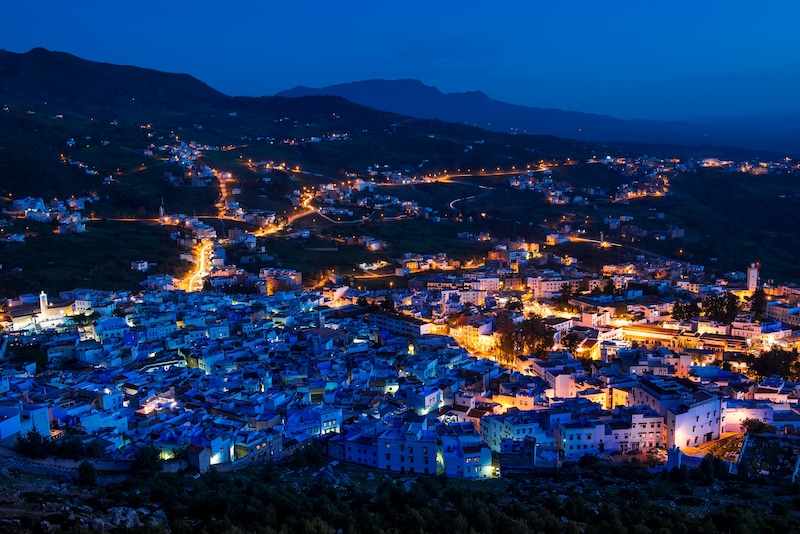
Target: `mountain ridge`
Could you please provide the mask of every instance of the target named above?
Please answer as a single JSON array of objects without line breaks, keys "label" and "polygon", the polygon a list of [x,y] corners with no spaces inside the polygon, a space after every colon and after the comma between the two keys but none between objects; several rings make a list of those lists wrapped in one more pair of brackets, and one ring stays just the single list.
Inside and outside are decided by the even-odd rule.
[{"label": "mountain ridge", "polygon": [[[757,121],[728,119],[696,121],[663,121],[644,119],[619,119],[611,116],[549,108],[539,108],[506,103],[493,99],[481,91],[445,93],[416,79],[405,78],[398,80],[368,80],[315,88],[300,86],[279,92],[275,96],[288,98],[325,95],[335,96],[373,109],[421,119],[433,119],[470,125],[497,132],[548,135],[585,142],[627,142],[705,147],[740,147],[800,156],[800,128],[786,117],[759,117]],[[155,107],[186,111],[197,105],[261,107],[272,96],[252,97],[229,96],[188,74],[169,73],[147,68],[86,60],[68,53],[36,48],[22,54],[0,50],[0,97],[19,102],[56,104],[62,107],[57,112],[97,113]]]},{"label": "mountain ridge", "polygon": [[445,93],[418,80],[405,78],[397,80],[374,79],[326,86],[321,88],[299,86],[279,92],[276,96],[294,97],[316,95],[340,96],[357,103],[378,109],[420,118],[437,118],[441,120],[469,124],[495,131],[541,135],[551,135],[584,141],[628,141],[648,143],[680,144],[694,146],[719,145],[741,146],[754,149],[798,152],[800,148],[800,129],[791,127],[789,118],[781,117],[784,126],[776,129],[774,124],[758,125],[733,119],[693,121],[683,120],[670,121],[647,119],[620,119],[612,116],[551,108],[532,107],[502,102],[491,98],[481,91]]}]

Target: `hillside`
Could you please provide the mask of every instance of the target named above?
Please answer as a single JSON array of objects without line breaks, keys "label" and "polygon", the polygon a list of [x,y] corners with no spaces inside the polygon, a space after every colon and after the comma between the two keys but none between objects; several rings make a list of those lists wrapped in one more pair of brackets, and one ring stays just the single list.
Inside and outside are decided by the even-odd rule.
[{"label": "hillside", "polygon": [[[739,161],[760,155],[748,150],[620,142],[586,142],[554,137],[493,132],[466,124],[414,118],[353,103],[340,96],[268,97],[229,97],[186,75],[84,61],[71,55],[37,49],[23,55],[0,52],[0,208],[7,208],[12,200],[30,196],[45,198],[94,197],[83,212],[90,232],[67,239],[52,234],[54,227],[16,221],[6,232],[28,234],[26,245],[4,244],[0,290],[9,296],[21,291],[57,290],[100,281],[86,276],[93,266],[89,254],[74,262],[70,251],[103,240],[104,247],[128,241],[119,254],[101,258],[104,268],[117,270],[102,278],[102,287],[137,287],[139,281],[127,267],[132,260],[157,261],[165,273],[170,263],[153,256],[162,234],[139,240],[138,233],[152,233],[154,228],[131,220],[154,219],[163,205],[167,213],[217,217],[224,189],[218,180],[221,173],[232,173],[227,196],[248,210],[269,210],[285,218],[293,213],[292,193],[358,177],[379,180],[391,173],[431,178],[456,173],[475,183],[421,183],[390,186],[391,197],[414,202],[448,223],[433,227],[425,221],[408,220],[391,226],[379,221],[340,227],[312,218],[300,222],[315,232],[340,239],[360,233],[386,240],[398,251],[449,250],[470,259],[481,251],[453,242],[457,233],[490,231],[494,237],[543,238],[544,226],[554,229],[554,221],[582,220],[581,229],[599,236],[605,216],[634,215],[647,230],[658,231],[668,222],[686,229],[686,241],[652,241],[636,245],[669,256],[680,255],[701,263],[717,257],[719,269],[737,269],[758,258],[764,262],[766,274],[781,279],[797,276],[790,259],[800,247],[792,233],[798,190],[793,174],[769,174],[754,180],[747,174],[730,172],[700,173],[676,179],[672,195],[612,204],[602,192],[586,196],[591,188],[612,192],[623,184],[636,184],[645,175],[634,161],[643,155],[684,160],[711,156]],[[533,191],[512,190],[508,175],[547,167],[558,187],[574,188],[591,201],[580,204],[554,204]],[[285,254],[277,261],[316,271],[325,267],[302,251],[288,251],[286,244],[263,243]],[[750,196],[763,200],[749,211],[755,216],[743,227],[738,211]],[[336,259],[337,266],[351,271],[354,258],[370,259],[349,250]],[[627,170],[596,164],[620,157],[630,162]],[[196,182],[189,176],[207,167],[215,172],[208,180]],[[417,82],[409,82],[408,95],[396,94],[398,102],[411,101]],[[127,220],[110,232],[103,224],[114,217]],[[766,216],[775,200],[784,208],[774,217]],[[462,99],[486,99],[485,95],[464,94]],[[735,186],[735,196],[718,194]],[[653,223],[654,211],[666,214]],[[475,187],[485,186],[481,195],[474,195]]]},{"label": "hillside", "polygon": [[18,54],[0,50],[0,94],[4,99],[32,103],[45,103],[54,107],[62,107],[61,112],[72,111],[90,111],[99,108],[113,109],[121,105],[133,107],[174,106],[186,108],[201,103],[220,103],[226,101],[228,97],[187,74],[175,74],[135,67],[88,61],[66,53],[49,51],[41,48],[36,48],[26,53]]},{"label": "hillside", "polygon": [[[301,98],[266,97],[258,98],[225,96],[190,76],[87,61],[68,54],[37,49],[24,54],[0,52],[0,162],[0,192],[23,196],[59,197],[84,194],[102,186],[102,177],[114,173],[134,173],[146,195],[171,196],[163,188],[153,189],[146,186],[154,178],[179,169],[168,165],[144,166],[139,153],[165,143],[170,136],[217,146],[247,145],[248,158],[279,160],[326,175],[343,176],[345,172],[361,172],[374,163],[423,172],[449,168],[527,164],[536,157],[589,156],[599,148],[551,137],[513,136],[493,133],[473,127],[428,120],[416,120],[354,104],[340,97],[312,96]],[[336,133],[347,133],[349,143],[309,144],[302,140]],[[99,171],[95,178],[63,165],[63,159],[79,160]],[[480,139],[483,143],[479,150],[465,154],[465,147]],[[68,147],[68,140],[82,140]],[[206,206],[192,207],[203,211]]]}]

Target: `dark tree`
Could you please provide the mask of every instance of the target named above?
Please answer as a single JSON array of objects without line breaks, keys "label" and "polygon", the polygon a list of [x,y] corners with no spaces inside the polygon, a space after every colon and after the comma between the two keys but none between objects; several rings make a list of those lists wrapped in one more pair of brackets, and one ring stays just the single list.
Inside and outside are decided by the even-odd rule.
[{"label": "dark tree", "polygon": [[75,436],[59,440],[55,444],[57,445],[55,453],[60,457],[69,458],[69,459],[78,460],[86,455],[86,451],[82,441],[79,437]]},{"label": "dark tree", "polygon": [[739,298],[729,292],[724,295],[708,295],[703,299],[702,306],[704,316],[711,320],[719,323],[730,324],[735,320],[739,310]]},{"label": "dark tree", "polygon": [[693,300],[689,305],[689,319],[700,316],[701,314],[701,309],[698,300]]},{"label": "dark tree", "polygon": [[614,280],[608,280],[608,282],[606,283],[602,293],[608,295],[614,295],[616,291],[616,287],[613,281]]},{"label": "dark tree", "polygon": [[776,427],[768,424],[758,419],[749,418],[744,420],[741,424],[741,429],[745,432],[756,434],[769,433],[773,433],[777,431]]},{"label": "dark tree", "polygon": [[162,471],[162,461],[159,450],[154,445],[143,445],[138,448],[134,458],[134,463],[132,469],[133,473],[145,476],[149,476]]},{"label": "dark tree", "polygon": [[520,324],[521,340],[524,348],[527,353],[539,356],[544,356],[552,347],[554,340],[554,331],[546,325],[540,316],[533,314]]},{"label": "dark tree", "polygon": [[689,309],[691,304],[687,303],[678,301],[673,306],[672,314],[672,318],[678,321],[687,321],[691,320],[692,316]]},{"label": "dark tree", "polygon": [[584,338],[580,335],[574,332],[571,332],[565,336],[561,339],[561,343],[567,351],[574,354]]},{"label": "dark tree", "polygon": [[762,320],[766,314],[767,308],[767,300],[766,295],[763,289],[759,287],[754,293],[751,300],[751,312],[753,313],[756,320]]},{"label": "dark tree", "polygon": [[524,306],[521,300],[517,297],[510,297],[506,303],[505,309],[516,312],[520,312],[523,310]]},{"label": "dark tree", "polygon": [[391,294],[387,294],[381,302],[380,308],[386,311],[393,312],[395,311],[395,304]]},{"label": "dark tree", "polygon": [[574,295],[571,284],[567,283],[563,283],[560,294],[561,295],[553,300],[556,308],[560,310],[565,310],[571,307],[569,303],[570,300]]},{"label": "dark tree", "polygon": [[15,362],[26,363],[35,362],[37,374],[46,370],[48,360],[47,357],[47,353],[38,345],[30,345],[14,348],[9,351],[11,355],[11,360]]},{"label": "dark tree", "polygon": [[766,378],[775,375],[789,379],[795,379],[798,371],[798,354],[794,351],[786,351],[777,349],[773,349],[756,357],[750,367],[751,371],[759,378]]},{"label": "dark tree", "polygon": [[98,458],[104,456],[105,452],[103,445],[97,440],[93,440],[85,446],[85,456],[89,457]]},{"label": "dark tree", "polygon": [[79,484],[89,487],[93,487],[97,485],[97,471],[95,467],[91,462],[85,460],[81,462],[78,468],[78,480]]},{"label": "dark tree", "polygon": [[51,441],[38,432],[34,427],[23,435],[19,435],[14,445],[14,450],[19,453],[32,458],[44,458],[50,455],[52,447]]},{"label": "dark tree", "polygon": [[707,318],[713,321],[721,322],[725,315],[724,302],[722,296],[718,295],[710,294],[703,299],[702,304],[703,315]]},{"label": "dark tree", "polygon": [[716,457],[712,454],[707,454],[702,460],[698,469],[700,476],[700,480],[702,483],[709,484],[720,478],[725,478],[729,474],[728,465],[726,462],[721,459]]},{"label": "dark tree", "polygon": [[495,326],[496,346],[497,357],[499,362],[507,365],[512,365],[516,359],[516,355],[519,350],[519,338],[516,326],[511,318],[509,314],[499,314],[496,320]]},{"label": "dark tree", "polygon": [[735,321],[740,310],[740,301],[738,297],[731,292],[727,292],[725,296],[725,316],[723,322],[729,324]]}]

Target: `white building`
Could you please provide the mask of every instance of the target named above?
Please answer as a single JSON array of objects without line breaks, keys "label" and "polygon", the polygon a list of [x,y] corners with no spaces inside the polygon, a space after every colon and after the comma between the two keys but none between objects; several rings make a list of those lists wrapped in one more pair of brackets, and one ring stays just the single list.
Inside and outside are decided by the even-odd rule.
[{"label": "white building", "polygon": [[545,429],[541,411],[522,411],[511,409],[504,414],[488,415],[481,420],[481,436],[490,448],[495,452],[500,453],[513,446],[513,442],[521,442],[527,438],[535,438],[537,444],[547,446],[556,446],[556,439],[551,432]]},{"label": "white building", "polygon": [[647,376],[642,378],[637,386],[633,387],[628,398],[628,407],[642,404],[650,407],[665,418],[664,443],[668,449],[676,445],[680,447],[695,446],[720,438],[722,405],[720,397],[687,380],[664,377]]},{"label": "white building", "polygon": [[450,477],[474,479],[485,479],[490,478],[494,475],[491,450],[478,433],[472,423],[465,422],[461,423],[452,423],[447,425],[447,432],[440,436],[444,473]]}]

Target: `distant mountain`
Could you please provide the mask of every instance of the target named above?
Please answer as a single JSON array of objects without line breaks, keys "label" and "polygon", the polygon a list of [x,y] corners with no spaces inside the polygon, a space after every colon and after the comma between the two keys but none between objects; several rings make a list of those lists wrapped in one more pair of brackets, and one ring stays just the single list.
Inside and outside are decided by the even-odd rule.
[{"label": "distant mountain", "polygon": [[74,108],[116,105],[121,102],[134,102],[141,106],[186,105],[183,103],[219,103],[230,98],[189,75],[166,73],[150,69],[88,61],[66,53],[50,51],[42,48],[36,48],[21,54],[0,50],[0,95],[19,101],[58,104],[68,104]]},{"label": "distant mountain", "polygon": [[465,123],[496,131],[556,136],[587,141],[630,141],[646,143],[704,146],[739,146],[761,150],[784,151],[794,154],[800,154],[800,121],[787,117],[774,117],[769,120],[735,120],[692,122],[688,121],[625,120],[603,115],[508,104],[491,98],[479,91],[456,93],[445,93],[414,79],[388,80],[379,79],[335,85],[320,88],[298,87],[280,92],[277,96],[295,97],[314,95],[336,95],[369,107],[419,118],[437,118],[444,121]]}]

